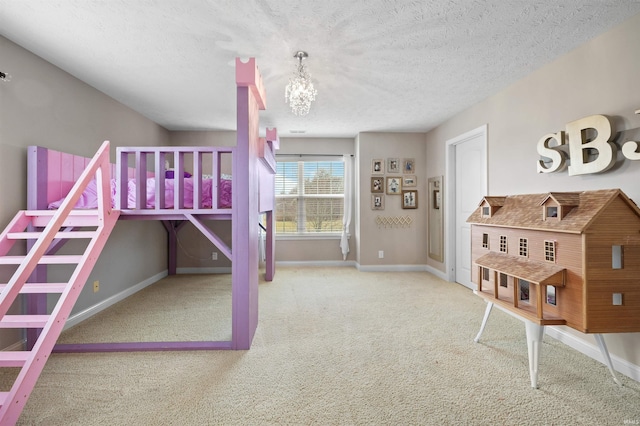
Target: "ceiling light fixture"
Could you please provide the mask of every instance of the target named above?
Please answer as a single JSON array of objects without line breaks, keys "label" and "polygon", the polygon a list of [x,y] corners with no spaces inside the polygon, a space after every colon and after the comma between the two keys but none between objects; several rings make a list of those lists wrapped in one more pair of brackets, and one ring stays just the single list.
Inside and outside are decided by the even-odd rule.
[{"label": "ceiling light fixture", "polygon": [[293,114],[302,116],[308,114],[310,110],[311,102],[316,99],[317,91],[314,87],[309,74],[302,60],[307,58],[308,54],[303,51],[299,51],[293,57],[298,59],[294,73],[290,78],[285,90],[285,101],[289,103]]},{"label": "ceiling light fixture", "polygon": [[0,71],[0,80],[4,82],[9,82],[11,80],[11,76],[8,74],[4,72]]}]

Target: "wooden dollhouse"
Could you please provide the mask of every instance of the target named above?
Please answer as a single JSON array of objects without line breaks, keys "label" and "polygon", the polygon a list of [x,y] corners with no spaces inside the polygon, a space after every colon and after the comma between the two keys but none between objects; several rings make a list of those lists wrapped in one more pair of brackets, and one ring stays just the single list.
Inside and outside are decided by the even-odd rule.
[{"label": "wooden dollhouse", "polygon": [[[557,192],[497,197],[486,196],[466,222],[471,223],[472,280],[477,286],[477,294],[489,303],[482,329],[493,304],[522,318],[541,337],[528,340],[541,341],[542,326],[550,325],[565,325],[584,333],[594,333],[604,355],[609,359],[600,333],[640,332],[640,222],[640,208],[619,189],[578,192]],[[532,385],[536,386],[532,368]]]}]

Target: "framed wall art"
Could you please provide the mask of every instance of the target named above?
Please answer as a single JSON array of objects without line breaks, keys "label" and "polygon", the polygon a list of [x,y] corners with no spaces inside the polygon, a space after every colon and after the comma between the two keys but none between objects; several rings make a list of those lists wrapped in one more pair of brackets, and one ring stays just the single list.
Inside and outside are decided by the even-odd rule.
[{"label": "framed wall art", "polygon": [[400,162],[398,158],[388,158],[387,161],[387,173],[400,173]]},{"label": "framed wall art", "polygon": [[374,210],[384,210],[384,195],[382,194],[372,194],[371,199],[371,209]]},{"label": "framed wall art", "polygon": [[384,174],[384,160],[382,159],[373,159],[372,162],[372,174],[376,175],[380,174]]},{"label": "framed wall art", "polygon": [[386,193],[390,195],[396,195],[401,193],[402,187],[402,182],[401,177],[397,176],[390,176],[386,177]]},{"label": "framed wall art", "polygon": [[384,177],[380,176],[381,177],[371,177],[371,193],[384,193]]},{"label": "framed wall art", "polygon": [[415,159],[411,158],[407,158],[403,160],[403,173],[406,174],[414,174],[415,172]]},{"label": "framed wall art", "polygon": [[416,187],[417,185],[416,175],[404,175],[402,181],[402,187],[405,188],[412,187]]},{"label": "framed wall art", "polygon": [[402,190],[402,209],[418,209],[418,190]]}]

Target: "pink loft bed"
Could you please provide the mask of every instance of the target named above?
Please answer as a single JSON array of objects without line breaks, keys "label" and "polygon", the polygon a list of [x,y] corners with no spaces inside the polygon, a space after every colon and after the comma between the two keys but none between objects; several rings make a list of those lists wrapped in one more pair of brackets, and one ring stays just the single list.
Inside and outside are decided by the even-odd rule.
[{"label": "pink loft bed", "polygon": [[[117,147],[115,164],[111,165],[110,193],[112,209],[119,212],[119,220],[157,220],[162,222],[168,234],[168,274],[176,274],[177,234],[184,223],[191,222],[223,254],[232,261],[232,341],[131,342],[59,344],[54,347],[53,352],[97,352],[162,350],[249,349],[257,325],[259,220],[261,214],[266,214],[266,280],[271,281],[275,273],[274,249],[275,245],[274,187],[276,167],[275,152],[279,147],[276,129],[266,129],[266,138],[259,138],[258,109],[265,109],[264,90],[254,59],[246,63],[236,60],[238,122],[236,147]],[[60,205],[91,159],[34,146],[28,149],[28,210],[55,209]],[[205,220],[230,220],[232,229],[232,243],[231,248],[205,224]],[[76,209],[97,209],[97,195],[95,180],[88,185],[75,205]],[[46,295],[31,294],[27,296],[29,314],[46,313]],[[31,278],[35,282],[46,280],[46,266],[39,265]],[[39,330],[28,330],[27,342],[36,341]],[[65,240],[51,246],[50,251],[57,251]]]}]

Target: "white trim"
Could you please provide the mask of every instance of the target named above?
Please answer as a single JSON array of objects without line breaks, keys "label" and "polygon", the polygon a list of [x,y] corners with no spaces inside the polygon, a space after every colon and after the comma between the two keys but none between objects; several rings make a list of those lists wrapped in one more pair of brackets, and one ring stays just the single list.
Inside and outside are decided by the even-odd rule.
[{"label": "white trim", "polygon": [[[453,204],[455,200],[455,166],[456,162],[455,151],[455,146],[477,137],[483,137],[485,146],[484,153],[484,158],[480,159],[488,170],[488,147],[487,124],[486,124],[446,141],[445,160],[445,182],[446,184],[444,210],[445,208],[445,230],[444,241],[446,242],[445,267],[447,276],[447,280],[455,282],[455,269],[456,245],[454,240],[456,220],[455,216],[456,210]],[[483,178],[483,185],[485,194],[488,193],[488,171],[486,169]]]},{"label": "white trim", "polygon": [[446,272],[441,271],[429,265],[426,265],[425,268],[426,272],[430,273],[435,276],[445,281],[450,281],[447,276]]},{"label": "white trim", "polygon": [[149,278],[131,287],[100,302],[99,303],[73,315],[67,320],[63,329],[63,331],[87,319],[120,301],[121,301],[139,291],[167,276],[168,272],[166,270]]},{"label": "white trim", "polygon": [[[344,261],[336,260],[334,261],[277,261],[275,266],[292,267],[356,267],[356,261]],[[276,272],[277,275],[277,269]]]},{"label": "white trim", "polygon": [[[560,328],[555,326],[546,326],[545,333],[551,337],[559,341],[593,359],[604,364],[604,360],[602,354],[597,346],[566,332]],[[640,382],[640,366],[634,364],[624,359],[610,353],[611,361],[616,371],[636,381]]]},{"label": "white trim", "polygon": [[176,268],[176,274],[228,274],[232,273],[232,267],[187,267],[183,268]]},{"label": "white trim", "polygon": [[358,265],[356,266],[359,271],[366,272],[426,272],[426,265]]}]

